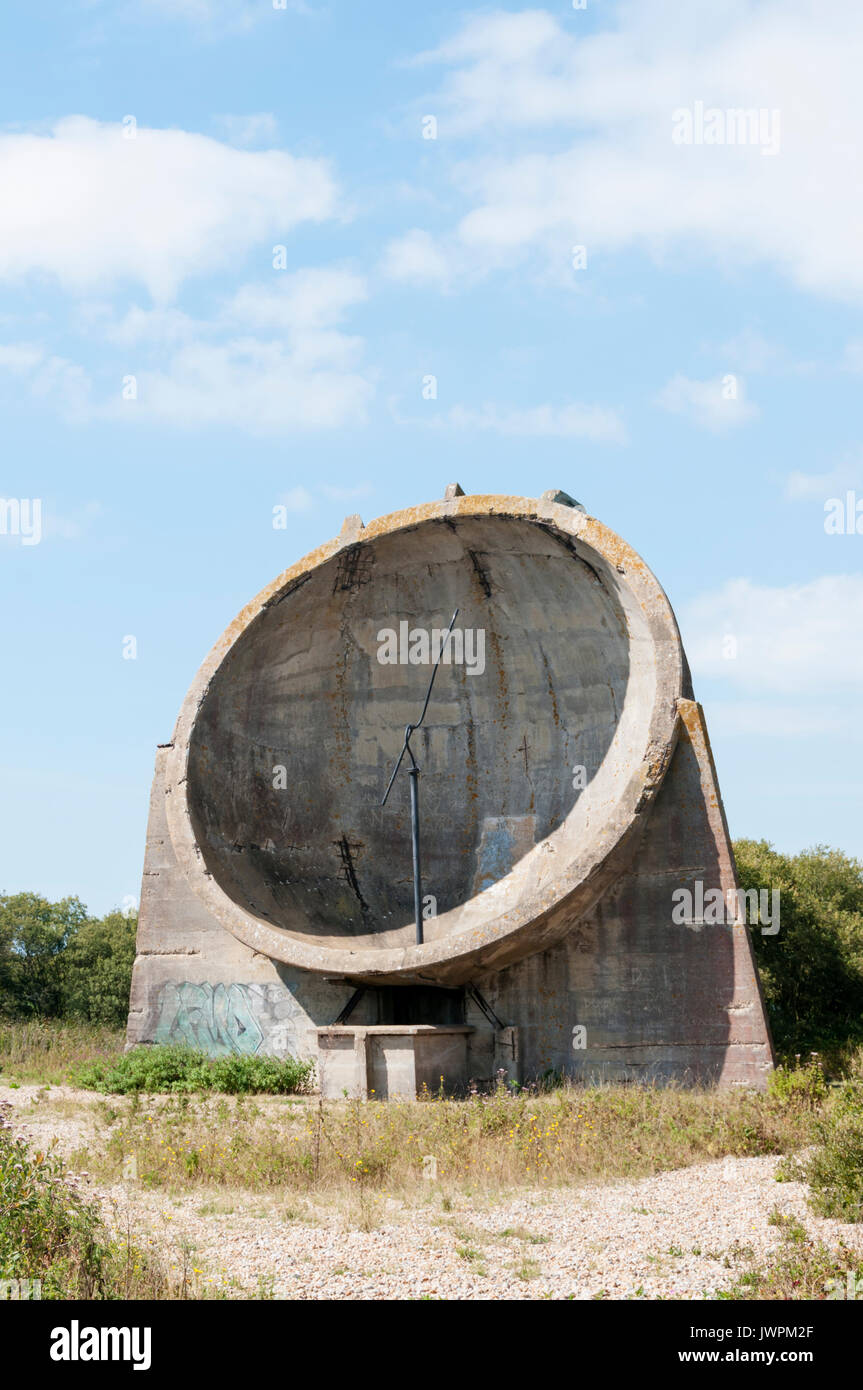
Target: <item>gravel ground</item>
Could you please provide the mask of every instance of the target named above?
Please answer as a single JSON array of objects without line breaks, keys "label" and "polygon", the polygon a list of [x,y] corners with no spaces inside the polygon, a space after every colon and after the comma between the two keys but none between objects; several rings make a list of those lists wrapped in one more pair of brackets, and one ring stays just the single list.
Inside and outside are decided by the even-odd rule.
[{"label": "gravel ground", "polygon": [[[86,1188],[101,1202],[113,1226],[133,1230],[169,1252],[171,1263],[179,1262],[182,1244],[190,1245],[201,1282],[239,1296],[271,1296],[278,1299],[434,1299],[645,1298],[703,1299],[731,1286],[744,1268],[766,1259],[783,1244],[778,1229],[767,1222],[773,1208],[799,1217],[810,1233],[834,1248],[841,1237],[850,1248],[863,1252],[863,1228],[817,1218],[808,1209],[802,1184],[775,1182],[776,1157],[726,1159],[630,1182],[466,1197],[451,1192],[449,1208],[436,1184],[429,1183],[417,1200],[342,1195],[308,1200],[289,1194],[201,1188],[176,1196],[128,1182],[107,1187],[91,1182]],[[42,1144],[57,1136],[60,1153],[76,1148],[92,1132],[94,1096],[62,1087],[51,1088],[50,1100],[81,1102],[71,1115],[34,1101],[38,1087],[25,1085],[16,1090],[0,1087],[0,1099],[12,1102],[24,1131]]]}]

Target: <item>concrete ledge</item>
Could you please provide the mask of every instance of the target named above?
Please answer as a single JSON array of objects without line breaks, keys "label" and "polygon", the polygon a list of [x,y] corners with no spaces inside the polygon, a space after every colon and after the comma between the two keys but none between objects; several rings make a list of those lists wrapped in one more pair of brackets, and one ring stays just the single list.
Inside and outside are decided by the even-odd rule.
[{"label": "concrete ledge", "polygon": [[464,1025],[377,1025],[365,1026],[334,1025],[316,1029],[320,1093],[326,1098],[392,1099],[397,1098],[413,1100],[425,1089],[436,1092],[441,1085],[447,1094],[466,1086],[468,1041],[475,1029]]}]

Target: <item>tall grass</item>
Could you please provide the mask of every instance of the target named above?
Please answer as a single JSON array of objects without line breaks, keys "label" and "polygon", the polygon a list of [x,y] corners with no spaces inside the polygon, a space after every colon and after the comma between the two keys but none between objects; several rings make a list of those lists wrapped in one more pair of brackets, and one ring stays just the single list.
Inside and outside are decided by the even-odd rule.
[{"label": "tall grass", "polygon": [[96,1060],[111,1062],[118,1060],[122,1054],[125,1042],[125,1030],[105,1025],[47,1019],[0,1021],[0,1082],[35,1082],[58,1084],[68,1080],[73,1067],[84,1062]]},{"label": "tall grass", "polygon": [[194,1271],[189,1260],[182,1261],[179,1274],[170,1274],[158,1257],[136,1245],[130,1234],[116,1236],[108,1230],[98,1209],[80,1195],[61,1162],[51,1151],[36,1150],[14,1128],[9,1107],[0,1105],[0,1279],[35,1282],[41,1299],[183,1298],[200,1296]]},{"label": "tall grass", "polygon": [[80,1155],[89,1170],[112,1180],[120,1176],[127,1160],[134,1156],[138,1178],[148,1185],[182,1188],[195,1185],[322,1192],[359,1187],[390,1191],[428,1188],[430,1170],[438,1187],[471,1190],[566,1184],[636,1177],[726,1155],[781,1153],[807,1142],[813,1118],[807,1099],[750,1093],[620,1087],[563,1088],[543,1094],[511,1093],[502,1086],[494,1094],[457,1101],[435,1097],[415,1102],[325,1102],[308,1098],[293,1100],[131,1096],[105,1107],[104,1146]]}]

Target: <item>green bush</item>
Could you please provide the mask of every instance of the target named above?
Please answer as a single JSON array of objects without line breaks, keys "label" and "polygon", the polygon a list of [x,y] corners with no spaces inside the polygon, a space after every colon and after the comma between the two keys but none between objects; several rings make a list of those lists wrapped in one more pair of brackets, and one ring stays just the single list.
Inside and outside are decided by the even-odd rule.
[{"label": "green bush", "polygon": [[752,937],[777,1051],[786,1056],[814,1051],[839,1054],[863,1040],[863,863],[822,845],[794,856],[781,855],[765,841],[739,840],[733,845],[742,889],[780,889],[781,926],[777,935],[763,935],[756,929]]},{"label": "green bush", "polygon": [[815,1122],[815,1131],[819,1144],[800,1165],[802,1175],[810,1187],[810,1205],[817,1214],[849,1222],[863,1222],[863,1116],[858,1092],[855,1108],[850,1109],[840,1102],[824,1119]]},{"label": "green bush", "polygon": [[79,1299],[191,1297],[194,1291],[186,1270],[173,1283],[159,1263],[125,1237],[112,1237],[96,1207],[77,1192],[60,1159],[50,1152],[34,1151],[22,1135],[14,1133],[9,1107],[0,1107],[0,1279],[38,1281],[39,1288],[29,1296],[44,1299]]},{"label": "green bush", "polygon": [[785,1104],[800,1105],[813,1109],[817,1108],[827,1095],[828,1085],[819,1059],[813,1055],[805,1066],[790,1067],[786,1065],[779,1065],[768,1079],[768,1093]]},{"label": "green bush", "polygon": [[77,1085],[107,1093],[160,1092],[174,1093],[217,1092],[233,1094],[270,1093],[284,1094],[308,1089],[314,1066],[312,1062],[251,1055],[233,1055],[212,1059],[203,1052],[179,1045],[153,1045],[132,1049],[114,1063],[97,1061],[80,1066],[72,1074]]},{"label": "green bush", "polygon": [[230,1094],[257,1093],[285,1094],[307,1089],[314,1069],[314,1064],[293,1059],[278,1059],[274,1057],[241,1055],[236,1054],[217,1058],[207,1065],[211,1090]]}]

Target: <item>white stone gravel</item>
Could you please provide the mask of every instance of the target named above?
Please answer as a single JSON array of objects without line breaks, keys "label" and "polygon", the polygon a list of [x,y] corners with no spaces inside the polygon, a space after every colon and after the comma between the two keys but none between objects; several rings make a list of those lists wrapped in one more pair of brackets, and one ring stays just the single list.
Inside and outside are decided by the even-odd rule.
[{"label": "white stone gravel", "polygon": [[[644,1298],[703,1299],[731,1286],[744,1268],[766,1260],[783,1245],[779,1229],[767,1222],[773,1208],[798,1217],[812,1236],[835,1248],[841,1238],[852,1249],[863,1253],[863,1228],[817,1218],[808,1209],[802,1184],[776,1182],[777,1157],[729,1158],[625,1183],[520,1191],[506,1196],[451,1197],[452,1209],[444,1210],[443,1196],[431,1183],[416,1202],[377,1197],[364,1204],[338,1196],[306,1201],[295,1195],[201,1189],[175,1197],[131,1183],[89,1188],[122,1230],[129,1225],[169,1251],[191,1242],[200,1278],[239,1297],[269,1295],[279,1299],[539,1299]],[[81,1125],[40,1112],[24,1088],[0,1093],[14,1104],[25,1130],[42,1143],[57,1132],[61,1150],[81,1143]]]}]

